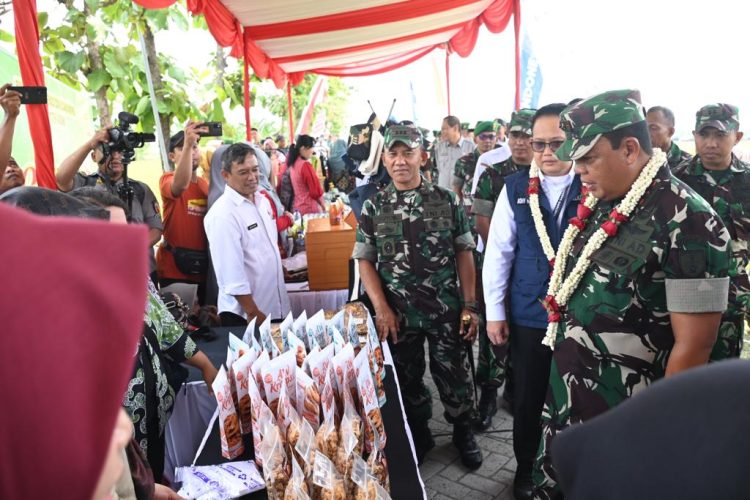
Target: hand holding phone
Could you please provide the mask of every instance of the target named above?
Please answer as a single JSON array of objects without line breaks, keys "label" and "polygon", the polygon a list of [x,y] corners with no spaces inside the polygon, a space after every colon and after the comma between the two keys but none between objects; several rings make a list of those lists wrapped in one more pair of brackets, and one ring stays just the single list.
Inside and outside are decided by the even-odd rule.
[{"label": "hand holding phone", "polygon": [[43,86],[8,86],[7,90],[15,91],[21,94],[21,104],[47,104],[47,88]]},{"label": "hand holding phone", "polygon": [[202,128],[206,127],[207,131],[200,131],[199,134],[202,137],[221,137],[223,134],[222,122],[205,122],[199,125]]},{"label": "hand holding phone", "polygon": [[20,113],[21,97],[19,93],[11,91],[9,91],[10,84],[7,84],[0,87],[0,106],[4,110],[6,117],[10,117],[15,118]]}]

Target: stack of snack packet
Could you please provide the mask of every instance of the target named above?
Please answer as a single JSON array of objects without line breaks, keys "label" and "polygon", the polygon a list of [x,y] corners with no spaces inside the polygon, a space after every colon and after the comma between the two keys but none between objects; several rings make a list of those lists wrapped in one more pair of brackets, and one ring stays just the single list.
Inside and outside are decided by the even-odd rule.
[{"label": "stack of snack packet", "polygon": [[260,326],[258,340],[255,335],[255,319],[250,323],[242,340],[230,334],[226,368],[222,366],[213,386],[219,407],[222,455],[230,460],[244,453],[242,435],[252,434],[256,463],[262,470],[269,498],[324,499],[358,498],[368,500],[389,498],[388,470],[384,452],[386,436],[380,409],[385,402],[383,352],[371,316],[361,303],[351,303],[336,312],[320,311],[308,318],[305,312],[295,319],[289,314],[280,325],[271,325],[268,319]]}]

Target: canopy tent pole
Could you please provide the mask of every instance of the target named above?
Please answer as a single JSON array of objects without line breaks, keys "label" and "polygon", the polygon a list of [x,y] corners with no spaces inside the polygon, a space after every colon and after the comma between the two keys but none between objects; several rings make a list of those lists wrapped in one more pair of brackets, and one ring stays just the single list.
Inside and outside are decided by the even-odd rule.
[{"label": "canopy tent pole", "polygon": [[[44,72],[39,51],[39,30],[37,16],[36,0],[13,0],[14,25],[16,40],[16,47],[23,85],[30,86],[45,86]],[[48,105],[24,106],[28,118],[30,134],[34,149],[34,161],[38,186],[57,190],[57,185],[54,170],[54,160],[48,110]]]},{"label": "canopy tent pole", "polygon": [[249,63],[246,54],[243,58],[243,67],[244,65],[243,77],[244,108],[246,129],[246,140],[251,142],[251,116],[250,87],[249,83],[250,79],[249,72]]},{"label": "canopy tent pole", "polygon": [[155,91],[144,37],[142,27],[138,25],[138,33],[144,61],[144,64],[152,110],[154,115],[156,134],[161,155],[162,165],[163,171],[170,171],[171,169],[167,153],[167,146],[163,132],[160,115],[158,109]]},{"label": "canopy tent pole", "polygon": [[289,124],[290,140],[290,144],[294,143],[294,128],[293,117],[294,115],[293,110],[292,91],[291,82],[287,81],[287,90],[288,112]]},{"label": "canopy tent pole", "polygon": [[520,87],[521,79],[520,29],[521,21],[521,13],[520,0],[514,0],[513,4],[513,8],[515,47],[514,46],[515,54],[515,110],[520,109],[521,95],[521,91]]},{"label": "canopy tent pole", "polygon": [[445,60],[445,69],[446,83],[447,105],[447,114],[451,116],[451,102],[450,79],[450,66],[449,62],[450,54],[450,48],[447,43],[445,46],[445,51],[446,55]]}]

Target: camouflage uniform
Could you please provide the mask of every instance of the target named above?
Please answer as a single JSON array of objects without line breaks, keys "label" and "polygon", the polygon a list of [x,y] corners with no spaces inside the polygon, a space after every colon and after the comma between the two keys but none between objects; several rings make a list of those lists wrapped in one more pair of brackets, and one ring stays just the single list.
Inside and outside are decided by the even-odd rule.
[{"label": "camouflage uniform", "polygon": [[398,191],[392,183],[363,205],[352,258],[368,260],[376,264],[389,306],[401,317],[398,342],[392,347],[407,416],[410,423],[425,422],[431,417],[431,394],[422,381],[425,368],[424,339],[428,341],[431,372],[445,409],[446,419],[453,422],[465,422],[470,417],[474,402],[468,356],[458,332],[462,305],[457,279],[456,253],[475,249],[468,221],[454,194],[423,179],[418,189]]},{"label": "camouflage uniform", "polygon": [[[484,314],[481,314],[478,334],[479,352],[476,377],[477,385],[499,387],[504,383],[504,366],[497,361],[486,333],[486,325]],[[465,155],[457,161],[454,170],[453,186],[457,187],[461,190],[463,206],[468,218],[474,242],[478,244],[478,235],[476,231],[476,218],[471,212],[474,197],[471,191],[474,174],[478,158],[482,155],[477,148],[471,153]],[[474,254],[476,273],[476,296],[482,312],[484,311],[483,301],[482,272],[483,253],[479,252],[475,249]],[[495,122],[483,122],[479,121],[474,128],[475,136],[487,132],[496,130]]]},{"label": "camouflage uniform", "polygon": [[[729,262],[729,234],[712,208],[683,183],[672,177],[666,161],[629,220],[621,225],[616,236],[608,239],[591,257],[591,264],[565,308],[557,334],[546,401],[542,416],[543,432],[533,478],[540,498],[551,498],[557,494],[548,446],[556,434],[570,425],[586,421],[610,409],[664,376],[674,339],[669,312],[691,313],[723,311],[726,306]],[[589,98],[565,109],[560,117],[568,139],[556,153],[562,160],[577,159],[586,153],[603,134],[645,119],[638,91],[613,91]],[[619,200],[608,202],[601,200],[585,228],[575,240],[569,255],[565,275],[568,276],[594,231],[604,222]]]},{"label": "camouflage uniform", "polygon": [[691,159],[692,155],[682,150],[678,147],[676,143],[672,142],[669,151],[665,153],[667,153],[667,161],[670,168],[674,171],[678,165]]},{"label": "camouflage uniform", "polygon": [[[728,307],[723,316],[716,344],[711,355],[711,360],[716,361],[732,357],[739,357],[742,347],[744,328],[744,316],[747,311],[750,298],[750,283],[747,272],[747,267],[750,262],[750,251],[747,246],[750,235],[750,166],[733,155],[728,169],[717,171],[711,171],[704,168],[699,155],[683,163],[674,171],[674,175],[686,183],[709,203],[721,218],[728,230],[731,238],[732,263],[729,271],[730,283]],[[696,131],[709,126],[719,128],[723,131],[738,130],[737,108],[730,105],[710,105],[700,109],[697,115]],[[718,116],[721,122],[716,122],[717,115],[711,112],[723,113]]]}]

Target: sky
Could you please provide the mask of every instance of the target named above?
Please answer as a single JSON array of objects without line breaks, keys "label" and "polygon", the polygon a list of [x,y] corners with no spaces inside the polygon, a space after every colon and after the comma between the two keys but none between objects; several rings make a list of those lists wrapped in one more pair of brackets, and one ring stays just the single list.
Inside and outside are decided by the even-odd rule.
[{"label": "sky", "polygon": [[[562,102],[608,90],[623,88],[639,88],[645,106],[662,105],[672,109],[676,114],[678,138],[689,139],[693,128],[695,111],[704,104],[720,101],[740,106],[740,122],[750,121],[750,64],[747,59],[750,46],[746,32],[750,14],[750,4],[736,0],[682,1],[629,0],[620,2],[597,0],[522,0],[522,28],[528,32],[544,78],[539,104]],[[368,98],[381,117],[386,116],[395,97],[394,116],[399,119],[416,119],[424,127],[436,129],[447,112],[445,89],[445,52],[436,49],[430,56],[393,72],[381,75],[346,79],[352,90],[348,123],[364,122],[369,114]],[[473,53],[468,58],[451,55],[451,112],[466,122],[510,116],[514,97],[513,22],[503,33],[491,34],[483,26]],[[208,32],[172,32],[156,33],[157,48],[175,57],[179,64],[206,67],[215,46]],[[54,0],[38,0],[39,10],[61,11],[62,7]],[[3,29],[12,28],[9,15],[0,20]]]}]

